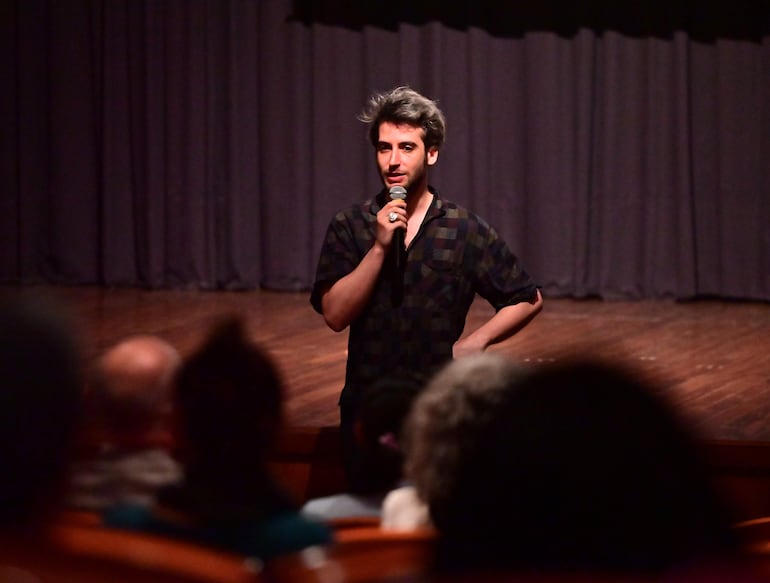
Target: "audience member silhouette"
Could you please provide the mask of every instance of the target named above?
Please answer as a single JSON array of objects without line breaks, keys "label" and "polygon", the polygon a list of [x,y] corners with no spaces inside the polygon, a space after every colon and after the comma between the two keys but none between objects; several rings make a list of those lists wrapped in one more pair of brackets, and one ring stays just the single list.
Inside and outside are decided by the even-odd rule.
[{"label": "audience member silhouette", "polygon": [[104,513],[105,525],[145,531],[188,540],[264,559],[331,541],[331,532],[327,526],[301,517],[291,499],[275,482],[269,472],[267,458],[283,428],[284,421],[282,380],[271,358],[262,348],[248,339],[242,320],[233,316],[224,320],[214,327],[199,349],[184,361],[177,377],[174,395],[174,406],[177,416],[181,459],[184,467],[184,479],[180,484],[164,488],[159,492],[154,506],[117,505]]},{"label": "audience member silhouette", "polygon": [[522,371],[495,355],[482,354],[453,361],[435,376],[417,399],[406,425],[406,473],[413,482],[420,498],[426,501],[434,524],[440,533],[435,556],[437,571],[532,569],[610,571],[656,573],[703,558],[729,556],[736,549],[729,515],[711,484],[696,449],[694,432],[656,386],[647,384],[631,370],[601,362],[575,361]]},{"label": "audience member silhouette", "polygon": [[383,498],[387,493],[402,484],[403,478],[403,457],[401,443],[402,426],[414,399],[425,382],[421,376],[407,372],[396,372],[390,376],[381,379],[366,388],[362,393],[356,418],[355,435],[360,445],[360,477],[357,491],[308,500],[302,508],[303,515],[320,520],[354,517],[381,517]]},{"label": "audience member silhouette", "polygon": [[72,323],[57,303],[41,296],[27,297],[10,296],[0,299],[0,477],[0,530],[3,537],[9,536],[17,542],[28,537],[35,539],[58,511],[66,482],[66,471],[81,410],[81,361],[78,342]]},{"label": "audience member silhouette", "polygon": [[85,450],[72,465],[70,489],[66,503],[69,508],[90,511],[100,511],[120,501],[146,505],[151,504],[158,488],[180,481],[181,466],[173,456],[171,436],[171,396],[172,382],[181,361],[178,351],[162,338],[152,335],[133,335],[119,342],[101,355],[91,372],[86,394],[86,409],[83,426]]}]

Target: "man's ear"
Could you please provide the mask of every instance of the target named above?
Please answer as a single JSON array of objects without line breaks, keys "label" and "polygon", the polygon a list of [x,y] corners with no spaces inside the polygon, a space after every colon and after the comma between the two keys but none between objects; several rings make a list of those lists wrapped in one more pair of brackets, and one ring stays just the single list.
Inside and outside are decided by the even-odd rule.
[{"label": "man's ear", "polygon": [[438,159],[439,151],[438,147],[432,146],[434,147],[429,148],[426,156],[427,160],[427,165],[434,165]]}]

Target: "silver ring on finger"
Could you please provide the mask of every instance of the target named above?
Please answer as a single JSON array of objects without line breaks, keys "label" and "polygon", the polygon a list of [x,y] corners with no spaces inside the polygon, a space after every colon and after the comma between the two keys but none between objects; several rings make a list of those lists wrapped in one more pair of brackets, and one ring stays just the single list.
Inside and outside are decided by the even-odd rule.
[{"label": "silver ring on finger", "polygon": [[388,219],[390,223],[394,223],[398,219],[398,215],[394,212],[390,212],[388,216]]}]

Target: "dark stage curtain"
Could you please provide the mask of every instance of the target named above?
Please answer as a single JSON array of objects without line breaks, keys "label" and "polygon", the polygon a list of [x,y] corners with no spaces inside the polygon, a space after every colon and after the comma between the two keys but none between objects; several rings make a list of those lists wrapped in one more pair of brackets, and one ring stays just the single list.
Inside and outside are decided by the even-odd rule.
[{"label": "dark stage curtain", "polygon": [[371,196],[378,188],[373,152],[356,117],[369,93],[405,83],[439,100],[448,118],[448,139],[432,178],[443,195],[477,211],[498,229],[549,295],[613,298],[688,298],[706,296],[770,301],[770,19],[765,2],[674,4],[665,9],[614,7],[617,3],[576,3],[566,12],[563,3],[445,2],[406,3],[263,0],[2,0],[0,136],[0,282],[226,289],[308,290],[327,223],[337,208]]}]

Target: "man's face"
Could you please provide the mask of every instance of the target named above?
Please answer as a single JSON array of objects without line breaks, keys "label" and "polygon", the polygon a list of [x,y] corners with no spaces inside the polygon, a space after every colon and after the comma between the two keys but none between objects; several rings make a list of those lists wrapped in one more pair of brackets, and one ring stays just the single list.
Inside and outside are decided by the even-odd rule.
[{"label": "man's face", "polygon": [[406,124],[396,124],[389,122],[383,122],[379,128],[379,140],[376,148],[377,166],[387,190],[396,185],[405,187],[408,192],[425,185],[427,181],[427,167],[434,164],[438,157],[438,149],[434,147],[426,151],[422,128]]}]

